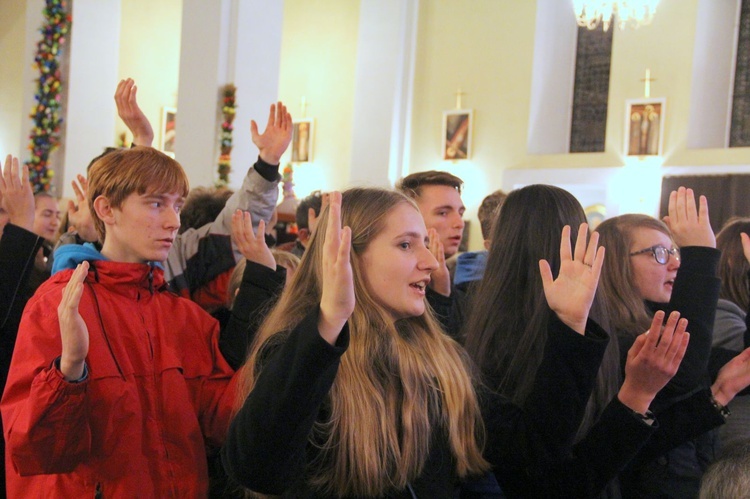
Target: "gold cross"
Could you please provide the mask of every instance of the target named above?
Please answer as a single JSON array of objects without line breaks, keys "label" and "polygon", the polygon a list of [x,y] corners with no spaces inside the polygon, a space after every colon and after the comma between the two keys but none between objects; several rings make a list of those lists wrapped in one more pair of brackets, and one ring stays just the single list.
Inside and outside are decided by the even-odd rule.
[{"label": "gold cross", "polygon": [[646,98],[650,98],[650,84],[652,81],[656,81],[656,79],[652,78],[651,77],[650,73],[650,69],[647,68],[645,71],[645,78],[639,80],[643,82],[644,82],[645,87],[644,88],[644,94]]},{"label": "gold cross", "polygon": [[462,96],[466,94],[462,91],[460,87],[457,90],[456,95],[456,109],[462,109]]}]

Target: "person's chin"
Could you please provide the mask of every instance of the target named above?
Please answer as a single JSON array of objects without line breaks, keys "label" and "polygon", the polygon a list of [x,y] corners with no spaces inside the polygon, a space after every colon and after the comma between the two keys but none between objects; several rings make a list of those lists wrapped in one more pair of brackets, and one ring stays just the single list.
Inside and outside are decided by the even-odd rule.
[{"label": "person's chin", "polygon": [[419,302],[421,303],[416,303],[414,307],[411,309],[407,315],[407,317],[417,317],[423,315],[425,311],[424,302]]},{"label": "person's chin", "polygon": [[143,255],[146,257],[145,260],[151,262],[162,262],[166,261],[169,253],[169,249],[160,249],[148,253],[147,255]]}]

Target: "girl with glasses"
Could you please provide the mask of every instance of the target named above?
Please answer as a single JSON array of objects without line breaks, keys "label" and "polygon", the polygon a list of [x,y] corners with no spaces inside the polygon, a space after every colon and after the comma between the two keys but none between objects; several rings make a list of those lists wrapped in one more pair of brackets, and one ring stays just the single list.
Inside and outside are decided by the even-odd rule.
[{"label": "girl with glasses", "polygon": [[[644,331],[657,311],[679,311],[688,321],[688,329],[691,335],[688,349],[678,372],[655,400],[655,412],[709,384],[707,369],[710,354],[713,323],[720,283],[716,273],[720,252],[716,250],[716,240],[710,225],[706,198],[702,196],[697,204],[692,190],[682,187],[670,194],[669,215],[663,222],[647,215],[627,214],[606,220],[598,226],[597,231],[607,252],[600,288],[608,310],[612,329],[618,335],[622,352]],[[622,481],[625,495],[632,497],[652,497],[657,495],[671,497],[693,497],[697,495],[701,476],[718,449],[717,432],[712,431],[680,446],[660,458],[630,470]]]},{"label": "girl with glasses", "polygon": [[[570,193],[559,188],[545,185],[532,185],[511,192],[495,218],[485,274],[471,302],[471,314],[463,330],[467,350],[476,363],[489,389],[512,399],[516,404],[523,405],[534,399],[533,390],[537,377],[545,372],[540,368],[546,344],[553,336],[547,327],[556,317],[545,298],[535,264],[543,259],[550,262],[552,276],[561,271],[563,264],[555,255],[561,244],[560,229],[566,225],[575,227],[587,221],[581,205]],[[621,368],[619,345],[614,336],[606,348],[595,385],[579,424],[571,454],[579,459],[579,470],[587,470],[590,488],[585,492],[571,493],[564,489],[558,490],[554,497],[597,497],[600,490],[605,497],[620,497],[622,493],[618,480],[601,482],[602,475],[586,467],[607,466],[615,455],[623,456],[616,446],[638,438],[629,419],[654,423],[652,436],[625,458],[623,469],[656,459],[672,448],[723,423],[724,419],[712,402],[710,390],[697,388],[667,409],[659,408],[658,413],[650,397],[644,405],[633,405],[627,393],[633,385],[643,388],[648,380],[633,376],[632,362],[642,341],[653,338],[666,315],[659,311],[651,322],[657,326],[648,334],[640,334],[631,349],[621,351],[627,359]],[[715,387],[717,398],[725,402],[750,382],[747,376],[750,371],[750,351],[732,363],[732,369],[723,370]],[[509,497],[544,497],[539,492],[520,482],[507,469],[495,469],[500,486]],[[590,318],[607,330],[609,326],[603,292],[597,292],[591,301]],[[627,248],[625,255],[660,242],[672,249],[669,237],[634,249]],[[732,379],[730,397],[723,397],[723,382]],[[658,265],[653,255],[643,254],[631,258],[646,260]],[[606,274],[610,248],[603,244],[606,251],[602,272]],[[642,297],[632,306],[641,310],[644,306]],[[683,224],[680,216],[675,222]]]}]

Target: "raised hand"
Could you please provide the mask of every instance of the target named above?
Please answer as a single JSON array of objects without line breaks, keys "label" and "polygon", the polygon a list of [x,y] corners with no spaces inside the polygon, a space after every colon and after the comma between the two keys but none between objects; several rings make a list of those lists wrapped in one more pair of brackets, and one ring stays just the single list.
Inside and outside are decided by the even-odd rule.
[{"label": "raised hand", "polygon": [[88,273],[89,263],[84,261],[76,267],[62,294],[62,299],[58,307],[58,315],[62,344],[62,352],[60,360],[60,369],[66,380],[73,381],[80,379],[83,374],[85,359],[88,353],[89,345],[89,335],[87,327],[79,311],[79,305],[83,290],[83,283]]},{"label": "raised hand", "polygon": [[118,114],[133,135],[133,143],[140,146],[152,147],[154,135],[153,129],[149,121],[138,105],[136,97],[137,92],[137,88],[132,78],[120,81],[116,89],[115,98]]},{"label": "raised hand", "polygon": [[750,263],[750,237],[749,235],[745,233],[740,233],[743,250],[743,253],[747,261]]},{"label": "raised hand", "polygon": [[688,246],[699,246],[716,247],[716,239],[710,224],[707,200],[705,196],[700,196],[700,208],[696,207],[695,197],[692,189],[679,186],[679,190],[670,192],[668,208],[668,215],[663,219],[670,229],[676,243],[679,247]]},{"label": "raised hand", "polygon": [[560,252],[560,270],[556,279],[553,278],[549,263],[545,260],[540,260],[539,265],[545,296],[550,307],[565,324],[580,334],[584,334],[589,311],[596,291],[604,259],[604,247],[597,248],[599,233],[593,232],[587,245],[588,224],[582,223],[579,228],[574,252],[571,251],[570,236],[570,226],[566,225],[562,230]]},{"label": "raised hand", "polygon": [[331,192],[325,239],[323,243],[323,254],[322,291],[318,326],[321,336],[330,344],[334,345],[345,324],[353,312],[355,304],[353,274],[350,260],[351,242],[351,229],[347,227],[341,227],[341,192]]},{"label": "raised hand", "polygon": [[26,165],[20,166],[18,158],[8,155],[0,178],[0,199],[2,200],[3,206],[8,213],[10,223],[23,228],[29,231],[33,231],[33,227],[35,212],[35,204],[32,187],[29,181],[29,171]]},{"label": "raised hand", "polygon": [[293,128],[291,115],[287,111],[287,109],[280,100],[277,104],[271,104],[269,116],[266,128],[262,134],[259,135],[257,123],[251,119],[251,133],[253,143],[258,147],[260,158],[265,162],[272,165],[279,164],[281,157],[291,142]]},{"label": "raised hand", "polygon": [[438,266],[436,270],[431,273],[431,279],[428,285],[436,292],[444,296],[450,296],[451,290],[451,285],[450,274],[446,264],[444,250],[444,246],[439,237],[435,229],[431,228],[428,232],[428,248],[438,262]]},{"label": "raised hand", "polygon": [[711,388],[713,396],[718,403],[725,406],[741,391],[750,385],[750,348],[747,348],[722,367],[714,383]]},{"label": "raised hand", "polygon": [[232,220],[232,236],[239,250],[247,260],[263,265],[273,270],[276,270],[276,262],[272,254],[265,241],[265,221],[260,219],[256,235],[253,231],[251,214],[238,209],[233,213]]},{"label": "raised hand", "polygon": [[70,181],[76,197],[76,202],[72,201],[68,201],[68,217],[69,225],[73,227],[77,232],[79,237],[85,241],[90,242],[95,242],[99,239],[89,207],[86,197],[88,186],[87,180],[83,175],[77,174],[77,180]]},{"label": "raised hand", "polygon": [[683,358],[689,341],[689,335],[686,331],[688,321],[680,318],[679,312],[674,311],[670,315],[666,325],[662,328],[665,313],[659,310],[654,316],[649,331],[637,337],[635,342],[628,353],[625,369],[625,380],[617,396],[622,403],[638,413],[644,414],[648,409],[652,401],[656,395],[676,373]]}]

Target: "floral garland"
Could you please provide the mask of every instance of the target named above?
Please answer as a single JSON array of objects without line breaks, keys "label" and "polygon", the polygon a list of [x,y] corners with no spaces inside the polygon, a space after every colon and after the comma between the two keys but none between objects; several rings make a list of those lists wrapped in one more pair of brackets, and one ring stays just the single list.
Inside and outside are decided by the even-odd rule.
[{"label": "floral garland", "polygon": [[35,98],[36,102],[30,114],[34,125],[29,136],[30,142],[28,148],[31,152],[31,158],[24,163],[29,166],[31,182],[35,192],[50,191],[54,171],[49,168],[48,161],[50,153],[58,147],[60,127],[63,120],[60,115],[61,97],[61,74],[59,57],[62,46],[65,42],[65,35],[69,32],[72,20],[71,15],[67,13],[65,0],[46,0],[46,6],[43,11],[45,25],[39,30],[43,37],[37,44],[34,67],[40,71]]},{"label": "floral garland", "polygon": [[236,109],[235,99],[236,87],[232,84],[227,84],[223,89],[222,110],[224,119],[221,125],[220,146],[220,154],[218,164],[218,170],[219,178],[217,182],[217,186],[226,186],[229,182],[229,174],[231,171],[231,162],[232,140],[233,127],[232,123],[235,117]]}]

